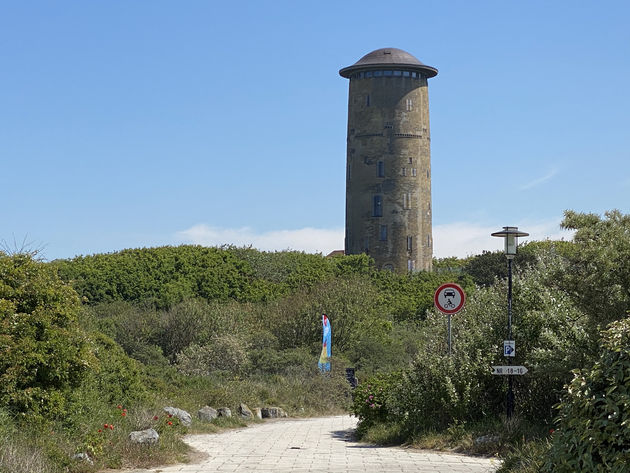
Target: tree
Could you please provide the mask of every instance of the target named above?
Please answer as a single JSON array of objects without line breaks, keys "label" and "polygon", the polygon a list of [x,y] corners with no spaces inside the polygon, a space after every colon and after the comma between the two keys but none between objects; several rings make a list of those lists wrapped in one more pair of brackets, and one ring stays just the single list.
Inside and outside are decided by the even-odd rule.
[{"label": "tree", "polygon": [[10,256],[0,252],[0,403],[16,411],[40,415],[60,413],[64,404],[66,391],[80,384],[83,376],[94,360],[90,353],[88,344],[76,321],[80,305],[78,295],[69,285],[61,281],[52,266],[35,260],[31,254],[17,254]]},{"label": "tree", "polygon": [[575,230],[573,249],[567,255],[570,266],[561,281],[589,315],[594,328],[599,324],[604,326],[627,315],[630,310],[630,215],[624,215],[616,209],[605,213],[603,218],[594,214],[577,213],[573,211],[566,211],[562,225],[564,229]]}]

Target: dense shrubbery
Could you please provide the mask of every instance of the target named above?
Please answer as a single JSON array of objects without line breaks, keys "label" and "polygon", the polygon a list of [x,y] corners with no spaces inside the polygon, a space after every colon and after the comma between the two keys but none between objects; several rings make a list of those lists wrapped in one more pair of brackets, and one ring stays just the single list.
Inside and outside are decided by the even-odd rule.
[{"label": "dense shrubbery", "polygon": [[0,253],[0,407],[6,407],[17,412],[28,413],[37,417],[59,415],[63,410],[68,390],[78,386],[95,360],[89,352],[87,340],[78,327],[76,319],[80,307],[78,297],[71,287],[59,280],[54,268],[35,260],[29,255],[18,255],[11,257]]},{"label": "dense shrubbery", "polygon": [[630,318],[612,324],[602,337],[602,349],[598,361],[590,368],[576,372],[574,378],[569,385],[566,396],[559,405],[560,413],[558,420],[558,427],[554,433],[550,457],[544,471],[560,473],[570,473],[578,471],[623,473],[627,471],[630,460],[630,349]]},{"label": "dense shrubbery", "polygon": [[[42,264],[27,255],[0,256],[0,419],[0,471],[88,471],[68,460],[79,449],[90,452],[100,467],[124,465],[126,454],[146,458],[148,450],[131,452],[125,442],[124,429],[150,427],[164,400],[193,411],[203,405],[280,405],[294,414],[334,412],[351,407],[344,367],[355,366],[361,383],[354,396],[352,409],[361,419],[359,434],[384,441],[408,440],[440,431],[451,441],[473,444],[471,435],[493,434],[505,409],[506,379],[490,375],[490,366],[503,363],[502,342],[506,337],[506,260],[501,252],[436,261],[435,272],[404,275],[376,271],[366,255],[329,258],[295,252],[265,253],[249,248],[209,248],[183,246],[133,250]],[[630,217],[612,211],[603,218],[567,212],[564,226],[576,230],[575,242],[537,242],[523,246],[515,265],[513,334],[518,346],[514,363],[528,366],[528,375],[514,379],[517,418],[503,426],[499,440],[477,452],[506,451],[522,438],[534,439],[509,452],[503,471],[533,472],[542,462],[548,444],[536,441],[548,428],[574,368],[585,367],[562,402],[559,427],[554,437],[550,467],[563,472],[577,467],[566,459],[575,455],[581,471],[599,471],[597,464],[616,469],[615,459],[628,454],[617,445],[624,438],[627,379],[628,321],[614,325],[604,338],[604,352],[599,359],[600,327],[626,317],[630,306]],[[433,292],[443,282],[461,283],[468,295],[467,307],[453,318],[453,355],[446,355],[446,318],[433,309]],[[333,326],[333,373],[322,377],[316,363],[321,349],[321,314],[326,312]],[[174,460],[163,452],[182,452],[175,429],[165,429],[165,447],[151,453],[155,461]],[[129,413],[105,442],[99,426],[120,414],[115,405],[124,405]],[[31,464],[14,460],[34,453]],[[53,441],[40,433],[55,432]]]}]

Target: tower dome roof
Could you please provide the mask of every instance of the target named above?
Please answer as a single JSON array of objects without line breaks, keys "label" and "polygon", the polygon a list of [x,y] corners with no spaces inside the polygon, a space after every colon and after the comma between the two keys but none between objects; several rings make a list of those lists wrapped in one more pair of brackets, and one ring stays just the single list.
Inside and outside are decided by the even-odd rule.
[{"label": "tower dome roof", "polygon": [[379,69],[385,67],[399,67],[408,70],[415,70],[421,72],[428,77],[434,77],[439,71],[435,68],[424,64],[415,57],[407,52],[403,50],[395,48],[382,48],[371,52],[362,57],[359,61],[352,65],[341,69],[338,73],[343,77],[348,78],[355,72],[374,69]]}]

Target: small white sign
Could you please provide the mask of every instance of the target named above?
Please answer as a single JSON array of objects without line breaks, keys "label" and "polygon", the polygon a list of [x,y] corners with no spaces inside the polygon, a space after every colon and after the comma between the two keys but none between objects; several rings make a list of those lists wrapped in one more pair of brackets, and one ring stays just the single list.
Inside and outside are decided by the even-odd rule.
[{"label": "small white sign", "polygon": [[505,340],[504,343],[504,351],[503,353],[505,357],[515,357],[515,341],[511,340]]},{"label": "small white sign", "polygon": [[527,368],[523,366],[492,366],[492,375],[523,375],[528,372]]}]

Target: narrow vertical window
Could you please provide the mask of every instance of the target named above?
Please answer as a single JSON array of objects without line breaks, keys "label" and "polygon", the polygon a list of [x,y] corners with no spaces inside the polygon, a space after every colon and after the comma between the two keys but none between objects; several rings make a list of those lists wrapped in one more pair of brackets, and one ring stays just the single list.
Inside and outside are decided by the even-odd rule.
[{"label": "narrow vertical window", "polygon": [[407,171],[405,167],[401,168],[401,174],[402,176],[406,176],[407,175]]},{"label": "narrow vertical window", "polygon": [[364,242],[364,251],[366,254],[369,253],[369,238],[367,237],[365,237]]},{"label": "narrow vertical window", "polygon": [[382,161],[378,161],[377,164],[377,177],[384,177],[384,162]]},{"label": "narrow vertical window", "polygon": [[368,93],[366,96],[366,106],[369,107],[370,105],[370,96]]},{"label": "narrow vertical window", "polygon": [[431,245],[430,241],[430,237],[431,236],[427,235],[427,246],[429,247]]},{"label": "narrow vertical window", "polygon": [[388,229],[387,225],[380,225],[380,229],[379,236],[380,241],[387,241],[388,237]]},{"label": "narrow vertical window", "polygon": [[406,102],[406,110],[408,111],[412,111],[413,109],[413,103],[412,99],[407,99]]},{"label": "narrow vertical window", "polygon": [[382,196],[380,195],[375,195],[373,198],[373,217],[382,217]]},{"label": "narrow vertical window", "polygon": [[411,236],[407,236],[407,249],[408,251],[412,251],[413,239],[413,237]]},{"label": "narrow vertical window", "polygon": [[409,157],[408,159],[408,163],[411,164],[413,164],[413,157]]},{"label": "narrow vertical window", "polygon": [[415,177],[417,176],[417,170],[416,168],[412,168],[412,176]]},{"label": "narrow vertical window", "polygon": [[413,271],[415,266],[415,261],[411,259],[408,259],[407,264],[408,262],[408,271]]},{"label": "narrow vertical window", "polygon": [[406,209],[410,209],[411,207],[411,193],[406,193],[404,194],[403,195],[403,208]]},{"label": "narrow vertical window", "polygon": [[348,181],[350,181],[352,176],[351,169],[352,171],[352,167],[350,162],[348,162],[347,167],[347,177]]}]

